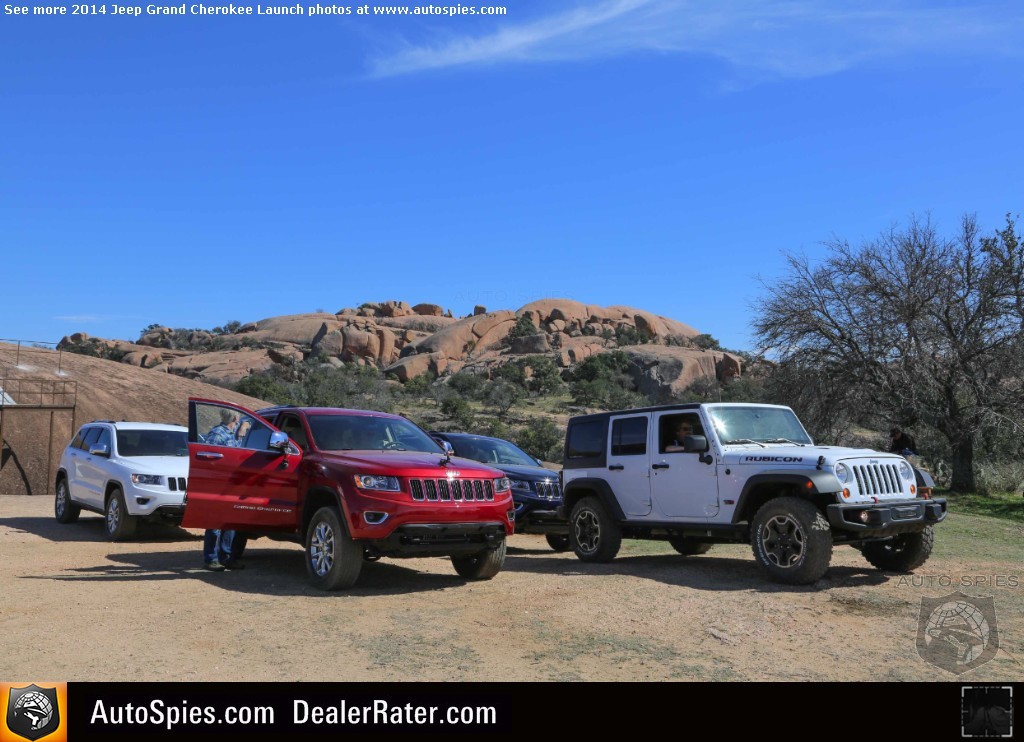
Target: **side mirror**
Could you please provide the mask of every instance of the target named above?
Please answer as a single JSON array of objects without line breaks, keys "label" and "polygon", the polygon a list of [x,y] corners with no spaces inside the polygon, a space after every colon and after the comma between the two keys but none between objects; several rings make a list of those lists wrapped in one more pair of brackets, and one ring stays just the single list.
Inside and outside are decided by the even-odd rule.
[{"label": "side mirror", "polygon": [[538,466],[542,467],[544,466],[543,461],[539,458],[534,457],[534,461],[536,462]]},{"label": "side mirror", "polygon": [[445,440],[440,440],[438,441],[447,455],[454,455],[454,449],[452,445],[449,441]]},{"label": "side mirror", "polygon": [[277,451],[279,454],[283,455],[288,452],[289,444],[289,439],[286,433],[279,431],[275,431],[271,433],[267,448]]},{"label": "side mirror", "polygon": [[106,444],[99,444],[94,446],[89,450],[89,454],[109,458],[110,454],[109,446]]},{"label": "side mirror", "polygon": [[699,435],[691,435],[683,437],[683,446],[684,452],[692,453],[693,452],[701,453],[708,450],[708,443],[706,437]]}]

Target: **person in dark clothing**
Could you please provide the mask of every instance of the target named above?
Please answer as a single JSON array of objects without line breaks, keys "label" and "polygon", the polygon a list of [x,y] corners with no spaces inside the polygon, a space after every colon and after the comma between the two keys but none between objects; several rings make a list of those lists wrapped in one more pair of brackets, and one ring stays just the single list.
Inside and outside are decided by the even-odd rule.
[{"label": "person in dark clothing", "polygon": [[904,455],[916,455],[917,451],[916,444],[912,436],[897,427],[893,427],[890,432],[890,445],[889,452]]}]

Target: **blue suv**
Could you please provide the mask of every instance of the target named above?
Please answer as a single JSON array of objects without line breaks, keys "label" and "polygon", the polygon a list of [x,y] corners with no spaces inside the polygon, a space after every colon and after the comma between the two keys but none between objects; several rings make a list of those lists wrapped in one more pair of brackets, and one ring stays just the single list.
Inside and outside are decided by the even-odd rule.
[{"label": "blue suv", "polygon": [[515,507],[515,533],[545,533],[548,544],[556,551],[567,551],[569,547],[568,524],[556,512],[562,504],[562,496],[558,473],[541,467],[538,461],[513,444],[502,439],[470,434],[431,431],[430,435],[443,445],[447,441],[456,456],[482,462],[505,473],[510,480]]}]

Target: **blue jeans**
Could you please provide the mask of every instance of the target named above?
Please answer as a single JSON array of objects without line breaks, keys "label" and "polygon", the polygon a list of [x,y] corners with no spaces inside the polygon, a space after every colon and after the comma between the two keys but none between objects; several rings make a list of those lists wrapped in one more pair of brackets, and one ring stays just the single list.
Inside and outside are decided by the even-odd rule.
[{"label": "blue jeans", "polygon": [[204,534],[203,559],[205,564],[209,564],[215,561],[226,564],[239,560],[244,552],[248,540],[246,534],[237,532],[233,530],[217,530],[207,529]]}]

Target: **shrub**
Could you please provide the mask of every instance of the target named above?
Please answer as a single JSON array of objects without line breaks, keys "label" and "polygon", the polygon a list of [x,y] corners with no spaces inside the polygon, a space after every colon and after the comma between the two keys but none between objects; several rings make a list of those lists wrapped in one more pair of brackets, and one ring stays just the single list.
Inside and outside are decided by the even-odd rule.
[{"label": "shrub", "polygon": [[560,428],[549,418],[540,418],[534,420],[527,426],[517,431],[513,442],[532,456],[547,461],[561,461],[563,456],[564,429]]}]

